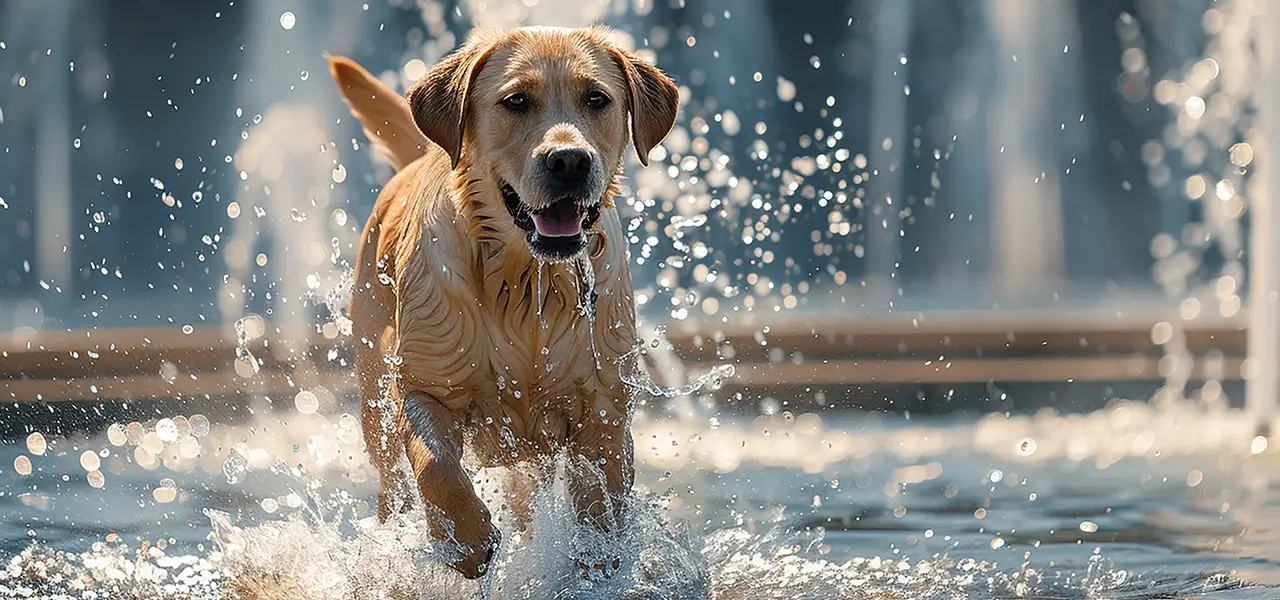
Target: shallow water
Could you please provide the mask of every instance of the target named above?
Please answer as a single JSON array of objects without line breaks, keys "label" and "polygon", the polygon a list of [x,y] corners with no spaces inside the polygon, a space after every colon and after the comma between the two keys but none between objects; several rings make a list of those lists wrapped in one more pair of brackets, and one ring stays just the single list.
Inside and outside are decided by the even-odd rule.
[{"label": "shallow water", "polygon": [[[589,598],[714,598],[1275,597],[1276,591],[1241,585],[1280,582],[1275,524],[1280,522],[1280,492],[1272,482],[1280,454],[1252,436],[1248,419],[1233,411],[1207,413],[1191,406],[1126,403],[1085,415],[1057,415],[915,418],[851,412],[677,419],[642,415],[635,428],[638,474],[630,521],[620,535],[604,536],[575,527],[560,491],[551,488],[540,496],[532,541],[506,540],[490,578],[466,582],[440,564],[441,547],[426,540],[416,513],[380,528],[368,518],[374,490],[352,417],[294,413],[260,415],[253,421],[196,430],[199,456],[193,456],[189,420],[146,425],[169,441],[155,455],[156,439],[123,428],[81,439],[32,439],[0,447],[0,549],[8,569],[0,572],[0,597],[115,597],[126,589],[146,597],[187,594],[213,598],[227,581],[269,583],[298,598],[396,597]],[[622,569],[608,578],[584,577],[578,565],[606,556],[623,556]],[[231,449],[244,458],[233,485],[222,470]],[[92,488],[86,466],[99,466],[103,488]],[[491,487],[501,473],[479,473],[479,484]],[[14,472],[20,456],[31,462],[31,475]]]}]

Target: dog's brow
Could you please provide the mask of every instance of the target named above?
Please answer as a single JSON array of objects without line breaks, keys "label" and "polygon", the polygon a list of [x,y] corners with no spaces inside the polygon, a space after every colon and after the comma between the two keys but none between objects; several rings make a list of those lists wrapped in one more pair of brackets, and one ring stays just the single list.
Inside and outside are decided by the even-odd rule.
[{"label": "dog's brow", "polygon": [[615,86],[604,78],[594,76],[594,75],[580,74],[573,77],[573,82],[575,86],[586,88],[597,88],[602,90],[611,94],[615,93]]},{"label": "dog's brow", "polygon": [[504,95],[518,91],[521,91],[539,87],[542,82],[541,76],[535,72],[521,71],[500,85],[499,90],[500,94]]}]

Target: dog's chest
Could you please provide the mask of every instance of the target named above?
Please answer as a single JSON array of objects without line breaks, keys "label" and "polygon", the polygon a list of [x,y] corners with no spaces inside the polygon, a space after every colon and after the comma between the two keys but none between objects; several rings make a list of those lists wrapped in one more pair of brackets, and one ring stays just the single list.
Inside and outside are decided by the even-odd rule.
[{"label": "dog's chest", "polygon": [[600,326],[598,286],[590,269],[573,264],[535,265],[529,274],[499,283],[499,290],[489,290],[482,311],[488,326],[483,328],[488,340],[491,383],[501,390],[547,397],[563,395],[579,395],[598,386],[602,377],[608,378],[603,366],[616,363],[617,356],[602,356],[600,336],[610,332]]},{"label": "dog's chest", "polygon": [[[433,395],[456,410],[475,405],[484,413],[503,413],[517,410],[532,414],[560,407],[569,408],[588,397],[623,397],[624,393],[619,371],[620,359],[630,350],[635,338],[634,307],[624,249],[610,247],[587,265],[569,263],[541,264],[526,257],[508,257],[502,252],[458,252],[459,246],[467,247],[465,239],[447,239],[443,232],[435,243],[420,245],[396,280],[400,306],[397,331],[405,383]],[[623,239],[616,214],[610,209],[602,220],[610,239]]]}]

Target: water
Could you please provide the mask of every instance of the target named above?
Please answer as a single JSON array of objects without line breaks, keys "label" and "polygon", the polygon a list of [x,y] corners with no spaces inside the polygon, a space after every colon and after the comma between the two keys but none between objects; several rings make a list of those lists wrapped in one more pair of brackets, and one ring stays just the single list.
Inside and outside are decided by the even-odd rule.
[{"label": "water", "polygon": [[[1274,591],[1240,583],[1280,583],[1275,523],[1280,492],[1273,483],[1280,452],[1251,435],[1251,422],[1240,412],[1122,403],[1085,415],[906,418],[867,413],[720,415],[708,423],[638,415],[635,423],[637,488],[629,501],[631,520],[617,536],[577,527],[560,489],[548,489],[537,498],[532,540],[507,536],[489,579],[467,582],[444,566],[418,512],[383,526],[371,519],[377,485],[360,447],[359,423],[350,415],[260,414],[245,422],[212,425],[194,457],[175,452],[192,420],[171,418],[179,436],[159,452],[157,464],[136,460],[149,437],[135,434],[137,445],[106,432],[78,438],[43,437],[45,454],[34,454],[25,440],[0,446],[0,556],[0,597],[20,597],[27,588],[49,597],[88,598],[105,590],[129,590],[150,597],[217,597],[219,586],[277,586],[294,598],[402,597],[575,598],[954,598],[1031,597],[1035,598],[1274,597]],[[604,556],[622,556],[621,569],[608,578],[585,576],[579,564]],[[501,528],[510,522],[494,492],[500,471],[476,476]],[[99,456],[106,485],[94,489],[82,463],[86,449]],[[32,475],[17,475],[11,466],[22,457],[32,462]],[[221,472],[227,463],[235,464],[235,478]]]}]

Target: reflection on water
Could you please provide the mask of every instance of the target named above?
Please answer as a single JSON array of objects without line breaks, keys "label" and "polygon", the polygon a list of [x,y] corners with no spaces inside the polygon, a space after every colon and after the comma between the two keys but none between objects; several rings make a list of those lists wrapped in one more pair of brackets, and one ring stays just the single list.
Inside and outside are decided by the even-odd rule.
[{"label": "reflection on water", "polygon": [[[638,485],[624,533],[609,537],[576,526],[560,489],[541,494],[531,541],[508,536],[491,576],[480,583],[465,581],[444,566],[417,513],[380,527],[370,517],[375,484],[361,449],[357,419],[334,410],[314,413],[307,397],[306,412],[259,414],[246,423],[212,425],[201,415],[114,426],[91,438],[32,437],[0,448],[0,551],[11,558],[0,572],[0,596],[116,597],[127,590],[145,597],[217,597],[220,589],[268,590],[287,598],[411,597],[573,598],[1100,597],[1270,597],[1272,590],[1244,588],[1237,582],[1280,583],[1274,523],[1280,523],[1271,477],[1280,453],[1251,434],[1250,422],[1239,412],[1125,402],[1090,414],[915,419],[856,413],[721,417],[696,422],[640,416],[635,427]],[[622,569],[608,578],[584,577],[579,565],[597,556],[624,556]],[[500,526],[508,524],[496,485],[500,471],[476,475]],[[233,483],[223,471],[227,456],[239,456]]]}]

